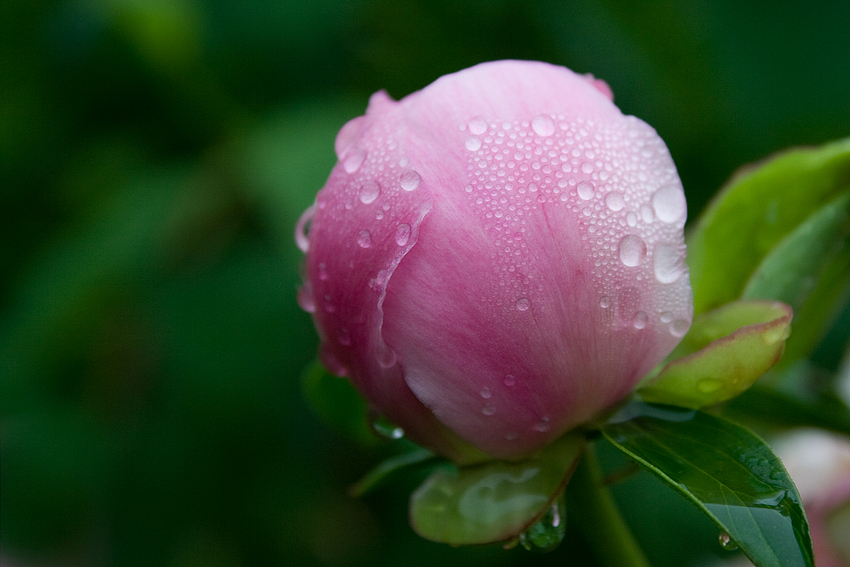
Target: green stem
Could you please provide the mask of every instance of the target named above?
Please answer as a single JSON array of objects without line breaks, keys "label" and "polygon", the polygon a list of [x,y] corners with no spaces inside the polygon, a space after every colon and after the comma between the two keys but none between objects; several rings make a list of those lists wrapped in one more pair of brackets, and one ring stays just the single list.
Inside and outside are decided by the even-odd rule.
[{"label": "green stem", "polygon": [[606,567],[651,567],[620,512],[610,492],[603,482],[602,472],[592,442],[588,447],[575,472],[567,488],[568,508],[571,518],[576,518],[578,526],[585,539],[590,545],[601,564]]}]

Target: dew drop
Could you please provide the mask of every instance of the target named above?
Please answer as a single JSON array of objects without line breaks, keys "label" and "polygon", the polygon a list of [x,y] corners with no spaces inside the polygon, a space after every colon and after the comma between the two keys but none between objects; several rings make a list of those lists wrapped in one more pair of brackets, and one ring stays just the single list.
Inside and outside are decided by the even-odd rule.
[{"label": "dew drop", "polygon": [[624,198],[622,194],[618,192],[612,191],[606,195],[605,200],[606,206],[611,210],[615,212],[621,210],[625,206],[625,202]]},{"label": "dew drop", "polygon": [[482,409],[482,413],[486,416],[491,416],[495,414],[496,413],[496,409],[494,405],[492,404],[488,404]]},{"label": "dew drop", "polygon": [[610,307],[611,303],[611,298],[607,296],[603,296],[600,300],[600,305],[601,307],[606,309]]},{"label": "dew drop", "polygon": [[690,327],[690,322],[685,319],[677,319],[671,324],[670,328],[670,332],[673,336],[678,337],[683,337],[688,331]]},{"label": "dew drop", "polygon": [[643,260],[647,253],[647,248],[645,242],[639,237],[635,235],[627,235],[620,240],[619,247],[619,256],[622,263],[627,266],[632,267],[638,266]]},{"label": "dew drop", "polygon": [[491,396],[491,392],[489,388],[487,387],[483,387],[480,391],[480,396],[484,399],[489,399]]},{"label": "dew drop", "polygon": [[683,259],[678,247],[670,244],[660,243],[654,249],[654,273],[658,282],[666,284],[675,282],[681,277],[685,270]]},{"label": "dew drop", "polygon": [[374,432],[380,436],[387,439],[394,440],[401,439],[404,435],[404,430],[390,422],[387,418],[373,413],[370,420],[370,425]]},{"label": "dew drop", "polygon": [[299,306],[307,313],[314,313],[316,309],[315,297],[312,290],[312,286],[308,283],[305,283],[298,291],[297,298]]},{"label": "dew drop", "polygon": [[308,240],[309,227],[315,213],[316,206],[314,203],[303,212],[296,225],[295,236],[296,244],[301,251],[305,253],[308,251],[309,247],[309,238]]},{"label": "dew drop", "polygon": [[471,133],[477,135],[483,134],[487,129],[487,123],[481,116],[476,116],[471,119],[468,125]]},{"label": "dew drop", "polygon": [[539,432],[548,432],[551,428],[550,417],[543,417],[535,424],[534,428]]},{"label": "dew drop", "polygon": [[416,171],[412,170],[408,170],[403,173],[399,178],[400,184],[403,190],[407,191],[411,191],[415,190],[418,186],[421,180],[420,175]]},{"label": "dew drop", "polygon": [[640,210],[641,217],[644,222],[648,224],[653,222],[654,218],[653,208],[648,205],[643,205]]},{"label": "dew drop", "polygon": [[516,380],[515,376],[509,374],[504,377],[503,382],[506,387],[512,387],[516,384]]},{"label": "dew drop", "polygon": [[580,198],[584,200],[589,200],[593,198],[595,191],[593,184],[587,181],[583,181],[578,184],[577,188],[577,192]]},{"label": "dew drop", "polygon": [[355,149],[347,155],[343,161],[343,166],[345,171],[350,174],[355,173],[360,167],[364,161],[367,153],[361,149]]},{"label": "dew drop", "polygon": [[637,222],[637,218],[638,218],[636,213],[629,211],[631,212],[627,213],[626,219],[627,223],[630,227],[632,227],[636,226]]},{"label": "dew drop", "polygon": [[327,272],[327,268],[326,264],[323,262],[318,264],[318,271],[319,279],[323,281],[327,280],[328,276]]},{"label": "dew drop", "polygon": [[384,368],[390,368],[395,365],[397,361],[397,357],[394,350],[381,341],[382,345],[377,350],[376,357],[380,366]]},{"label": "dew drop", "polygon": [[738,550],[738,545],[734,542],[729,534],[725,532],[721,532],[719,535],[718,541],[723,548],[730,551]]},{"label": "dew drop", "polygon": [[472,135],[466,138],[465,142],[465,146],[467,150],[473,151],[477,151],[481,146],[481,139],[477,136]]},{"label": "dew drop", "polygon": [[659,318],[662,323],[670,323],[673,319],[673,315],[670,311],[666,311],[661,313]]},{"label": "dew drop", "polygon": [[516,308],[520,311],[526,311],[530,308],[530,303],[529,299],[523,297],[523,298],[518,299],[516,302]]},{"label": "dew drop", "polygon": [[398,226],[396,231],[395,238],[397,245],[401,246],[405,246],[409,239],[411,232],[411,228],[409,224],[402,224]]},{"label": "dew drop", "polygon": [[555,123],[552,117],[546,114],[539,114],[533,118],[531,126],[534,132],[540,136],[547,137],[552,135],[555,131]]},{"label": "dew drop", "polygon": [[367,180],[361,186],[359,195],[360,201],[364,204],[369,204],[375,201],[379,195],[380,191],[380,187],[378,183],[373,180]]},{"label": "dew drop", "polygon": [[361,230],[358,235],[357,244],[362,248],[369,248],[371,245],[371,236],[368,230]]},{"label": "dew drop", "polygon": [[686,212],[686,202],[684,194],[682,190],[676,186],[669,185],[656,190],[652,197],[652,206],[657,217],[662,221],[666,223],[673,223],[683,218]]},{"label": "dew drop", "polygon": [[640,330],[645,328],[648,321],[648,314],[640,310],[635,316],[633,321],[633,325],[636,329]]},{"label": "dew drop", "polygon": [[580,167],[582,172],[586,173],[590,173],[593,172],[594,168],[593,164],[590,162],[583,162]]}]

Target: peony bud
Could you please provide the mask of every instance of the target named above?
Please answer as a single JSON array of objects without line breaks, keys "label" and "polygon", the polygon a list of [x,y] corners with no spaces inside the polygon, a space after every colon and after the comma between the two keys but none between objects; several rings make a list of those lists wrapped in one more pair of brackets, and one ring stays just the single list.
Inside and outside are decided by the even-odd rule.
[{"label": "peony bud", "polygon": [[666,357],[690,327],[692,303],[683,236],[686,205],[681,183],[665,144],[650,126],[617,110],[606,83],[542,62],[503,61],[483,64],[445,77],[396,103],[383,91],[372,96],[367,113],[344,125],[334,144],[339,161],[312,207],[302,216],[296,236],[306,254],[305,279],[299,302],[313,317],[322,341],[322,359],[331,371],[348,376],[375,409],[403,428],[411,439],[451,457],[462,458],[466,442],[498,459],[529,454],[622,401],[649,371]]}]

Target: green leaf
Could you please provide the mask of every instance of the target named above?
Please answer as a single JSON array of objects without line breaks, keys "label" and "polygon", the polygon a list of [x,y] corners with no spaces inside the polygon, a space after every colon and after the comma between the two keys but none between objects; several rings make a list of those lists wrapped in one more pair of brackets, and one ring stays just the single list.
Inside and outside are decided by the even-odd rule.
[{"label": "green leaf", "polygon": [[432,452],[426,449],[419,448],[412,451],[391,457],[382,462],[354,485],[349,491],[352,496],[359,497],[364,495],[374,489],[391,475],[397,472],[416,466],[439,461],[441,459]]},{"label": "green leaf", "polygon": [[315,413],[335,429],[366,445],[375,445],[378,439],[369,425],[368,412],[368,405],[347,379],[334,376],[327,372],[319,361],[315,361],[305,369],[302,379],[302,388],[304,396]]},{"label": "green leaf", "polygon": [[812,546],[808,525],[798,492],[783,465],[766,444],[747,429],[726,420],[694,410],[634,403],[626,407],[601,430],[604,436],[616,447],[636,460],[698,507],[718,525],[757,567],[814,567]]},{"label": "green leaf", "polygon": [[[775,248],[811,215],[841,195],[850,191],[850,138],[815,148],[790,150],[754,167],[750,167],[735,176],[706,210],[688,236],[688,261],[694,292],[695,312],[700,313],[739,298],[762,263]],[[771,265],[784,263],[775,256],[770,259]],[[799,286],[795,284],[784,284],[789,290]]]},{"label": "green leaf", "polygon": [[517,462],[493,461],[484,464],[446,471],[442,470],[433,473],[412,495],[410,508],[412,528],[419,534],[429,540],[457,545],[486,544],[514,539],[531,527],[550,510],[572,474],[584,447],[584,437],[579,434],[567,434],[532,458]]},{"label": "green leaf", "polygon": [[747,389],[779,359],[790,330],[792,312],[788,306],[779,302],[756,301],[738,301],[696,316],[689,332],[671,356],[674,360],[662,368],[659,374],[639,388],[638,394],[644,401],[674,405],[695,409],[725,401],[737,396]]},{"label": "green leaf", "polygon": [[850,215],[850,190],[814,212],[774,247],[762,261],[748,281],[742,294],[742,298],[751,299],[770,299],[786,303],[796,310],[802,307],[818,276],[840,249],[836,242],[842,243],[850,227],[847,222]]}]

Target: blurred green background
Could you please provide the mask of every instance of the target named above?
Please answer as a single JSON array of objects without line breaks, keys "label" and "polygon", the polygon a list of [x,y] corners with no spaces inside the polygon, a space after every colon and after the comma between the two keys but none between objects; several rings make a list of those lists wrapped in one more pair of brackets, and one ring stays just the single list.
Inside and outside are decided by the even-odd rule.
[{"label": "blurred green background", "polygon": [[[315,416],[302,397],[299,377],[318,345],[309,317],[295,303],[301,255],[292,242],[293,225],[332,169],[334,133],[350,118],[364,112],[369,94],[382,88],[398,99],[441,76],[488,59],[541,59],[606,79],[620,108],[651,123],[667,142],[685,184],[692,219],[735,168],[788,146],[823,143],[850,133],[850,3],[777,1],[467,0],[2,0],[0,9],[0,428],[2,565],[333,565],[590,565],[584,546],[571,532],[559,550],[547,556],[490,548],[456,549],[419,540],[407,527],[406,500],[418,478],[401,478],[363,499],[349,498],[345,490],[389,450],[380,443],[356,444]],[[643,472],[619,486],[616,492],[655,565],[705,565],[726,556],[709,521]]]}]

